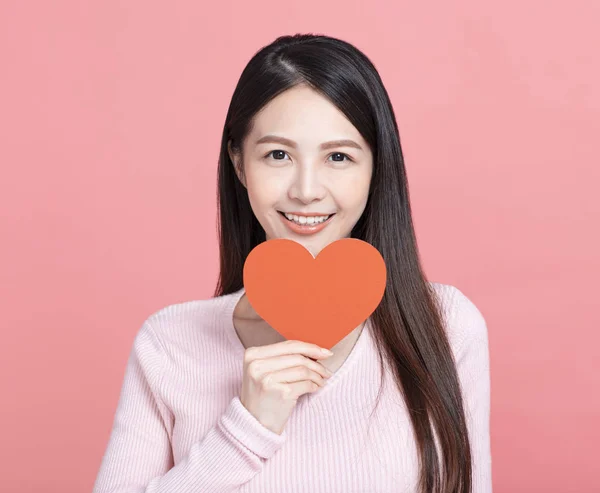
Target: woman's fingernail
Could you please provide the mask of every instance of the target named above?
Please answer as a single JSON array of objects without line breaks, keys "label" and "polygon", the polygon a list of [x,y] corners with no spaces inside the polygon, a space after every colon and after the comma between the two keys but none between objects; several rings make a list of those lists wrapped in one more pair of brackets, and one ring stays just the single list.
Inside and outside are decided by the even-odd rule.
[{"label": "woman's fingernail", "polygon": [[321,352],[325,354],[332,355],[334,354],[329,350],[324,348],[321,348]]}]

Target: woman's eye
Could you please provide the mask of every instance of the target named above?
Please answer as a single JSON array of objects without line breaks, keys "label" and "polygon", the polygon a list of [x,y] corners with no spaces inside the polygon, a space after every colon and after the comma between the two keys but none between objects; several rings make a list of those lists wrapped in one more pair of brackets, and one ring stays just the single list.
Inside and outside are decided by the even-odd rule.
[{"label": "woman's eye", "polygon": [[[275,153],[276,153],[277,156],[285,155],[286,154],[285,151],[279,150],[274,150],[270,152],[264,157],[268,157]],[[282,159],[274,158],[277,160],[281,160]]]},{"label": "woman's eye", "polygon": [[333,160],[336,162],[343,162],[344,160],[343,158],[347,158],[347,161],[352,161],[349,156],[343,153],[337,152],[335,153],[334,153],[329,157],[334,156],[341,156],[342,158],[341,160]]}]

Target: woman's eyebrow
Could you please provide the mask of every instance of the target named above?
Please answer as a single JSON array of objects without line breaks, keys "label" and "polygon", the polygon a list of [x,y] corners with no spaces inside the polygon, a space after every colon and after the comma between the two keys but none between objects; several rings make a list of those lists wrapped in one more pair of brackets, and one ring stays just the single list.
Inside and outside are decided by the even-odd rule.
[{"label": "woman's eyebrow", "polygon": [[[348,139],[343,139],[339,140],[336,140],[323,143],[319,146],[321,150],[326,150],[331,148],[342,147],[350,147],[362,150],[362,148],[359,144],[352,140]],[[297,144],[293,141],[284,137],[277,136],[273,135],[266,135],[257,140],[255,144],[256,145],[263,143],[279,143],[295,149],[297,148]]]}]

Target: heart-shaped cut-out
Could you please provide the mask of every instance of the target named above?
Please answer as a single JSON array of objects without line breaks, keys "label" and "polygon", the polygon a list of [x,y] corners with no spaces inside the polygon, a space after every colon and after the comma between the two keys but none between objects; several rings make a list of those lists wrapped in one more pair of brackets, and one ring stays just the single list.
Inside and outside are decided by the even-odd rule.
[{"label": "heart-shaped cut-out", "polygon": [[370,316],[380,303],[384,293],[386,282],[386,268],[384,260],[378,250],[367,242],[353,238],[340,239],[326,246],[315,258],[302,244],[292,240],[279,238],[266,241],[256,246],[249,254],[244,264],[243,279],[246,295],[254,310],[273,328],[286,338],[308,342],[330,349]]}]

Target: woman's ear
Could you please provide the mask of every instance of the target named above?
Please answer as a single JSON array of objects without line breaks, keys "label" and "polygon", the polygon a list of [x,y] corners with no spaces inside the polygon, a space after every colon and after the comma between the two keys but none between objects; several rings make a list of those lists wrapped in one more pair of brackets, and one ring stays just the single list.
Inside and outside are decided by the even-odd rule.
[{"label": "woman's ear", "polygon": [[231,161],[232,161],[235,172],[238,178],[244,187],[246,187],[245,179],[243,171],[242,162],[241,156],[237,153],[232,150],[231,144],[231,140],[229,140],[228,145],[228,153]]}]

